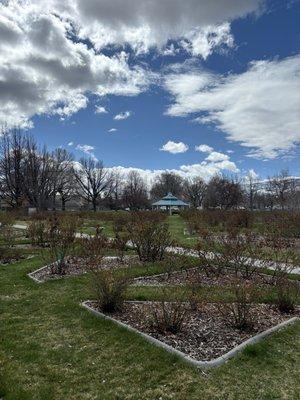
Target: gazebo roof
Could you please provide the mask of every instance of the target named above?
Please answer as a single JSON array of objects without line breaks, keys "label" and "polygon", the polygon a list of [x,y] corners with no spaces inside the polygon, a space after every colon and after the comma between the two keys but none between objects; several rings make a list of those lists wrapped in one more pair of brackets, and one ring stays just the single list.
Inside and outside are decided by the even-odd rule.
[{"label": "gazebo roof", "polygon": [[173,195],[171,194],[173,193],[168,193],[167,195],[160,200],[153,203],[152,206],[189,206],[189,204],[184,202]]}]

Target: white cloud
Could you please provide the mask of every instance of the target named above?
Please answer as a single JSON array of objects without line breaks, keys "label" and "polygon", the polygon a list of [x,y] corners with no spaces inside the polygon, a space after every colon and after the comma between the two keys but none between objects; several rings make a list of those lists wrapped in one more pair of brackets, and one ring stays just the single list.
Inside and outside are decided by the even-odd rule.
[{"label": "white cloud", "polygon": [[95,147],[87,144],[82,145],[80,144],[79,143],[76,147],[76,150],[78,150],[84,153],[93,159],[93,160],[98,161],[94,153]]},{"label": "white cloud", "polygon": [[84,144],[86,145],[82,145],[78,144],[76,147],[76,149],[82,151],[86,153],[89,153],[95,149],[95,147],[90,145]]},{"label": "white cloud", "polygon": [[[67,14],[72,8],[71,3],[48,1],[19,1],[11,0],[4,3],[0,1],[0,31],[1,35],[0,48],[0,124],[17,125],[24,127],[32,127],[31,116],[44,114],[57,115],[64,119],[86,107],[88,102],[87,92],[99,97],[109,94],[120,95],[136,95],[147,88],[154,75],[137,65],[130,67],[128,63],[128,57],[125,52],[118,50],[111,56],[104,55],[87,46],[76,37],[76,13],[68,18]],[[76,40],[72,40],[72,35]]]},{"label": "white cloud", "polygon": [[[0,124],[17,125],[28,128],[32,127],[31,118],[35,115],[57,115],[63,120],[87,106],[89,94],[101,97],[109,94],[120,95],[137,95],[151,84],[157,76],[139,63],[137,57],[129,66],[128,55],[123,50],[128,44],[136,54],[147,52],[151,48],[157,49],[160,54],[174,54],[180,49],[205,58],[221,46],[231,47],[233,42],[230,30],[230,22],[234,19],[239,18],[258,11],[263,0],[221,0],[209,2],[205,0],[166,0],[162,1],[148,0],[87,0],[7,0],[0,3]],[[102,51],[107,45],[114,49],[113,55],[109,56]],[[177,41],[176,47],[168,42],[171,40]]]},{"label": "white cloud", "polygon": [[223,23],[258,10],[262,0],[220,0],[216,1],[198,0],[166,0],[162,1],[152,0],[145,1],[137,0],[116,0],[112,1],[96,0],[82,1],[70,0],[65,2],[69,8],[65,12],[68,17],[76,18],[78,25],[78,34],[83,38],[89,38],[96,48],[100,49],[108,45],[123,45],[128,44],[138,53],[147,52],[152,46],[162,50],[170,39],[174,40],[183,39],[183,43],[190,52],[205,57],[210,54],[213,48],[218,46],[223,42],[226,46],[230,41],[230,29]]},{"label": "white cloud", "polygon": [[240,74],[224,76],[212,75],[206,72],[194,70],[190,73],[169,74],[166,78],[166,88],[174,96],[174,103],[167,109],[167,114],[171,116],[185,116],[198,113],[199,117],[195,120],[200,123],[213,123],[226,134],[229,140],[236,142],[250,149],[249,156],[254,157],[274,158],[279,155],[292,149],[300,140],[300,54],[281,60],[252,62],[248,70]]},{"label": "white cloud", "polygon": [[225,154],[219,152],[213,151],[205,158],[205,160],[215,162],[220,162],[229,160],[229,156]]},{"label": "white cloud", "polygon": [[195,145],[195,150],[199,152],[209,153],[213,151],[213,148],[205,144],[200,145],[196,146]]},{"label": "white cloud", "polygon": [[250,169],[248,172],[247,177],[246,175],[246,180],[248,176],[249,177],[253,179],[253,180],[257,180],[259,177],[259,176],[255,171],[254,169]]},{"label": "white cloud", "polygon": [[130,111],[124,111],[126,112],[122,112],[114,116],[114,120],[124,120],[128,118],[132,115],[132,112]]},{"label": "white cloud", "polygon": [[68,117],[76,113],[81,109],[87,108],[86,107],[88,103],[88,99],[83,95],[79,93],[75,95],[74,96],[74,97],[69,99],[65,102],[64,106],[53,109],[53,114],[55,114],[59,115],[61,120],[63,120]]},{"label": "white cloud", "polygon": [[230,31],[230,24],[227,22],[219,25],[213,26],[210,25],[203,28],[193,30],[187,35],[187,39],[182,41],[183,47],[193,55],[196,56],[202,56],[205,60],[215,50],[221,46],[225,46],[229,48],[233,47],[234,43],[234,39]]},{"label": "white cloud", "polygon": [[68,143],[68,146],[73,146],[74,145],[74,141],[73,143],[72,141]]},{"label": "white cloud", "polygon": [[98,105],[96,105],[95,108],[95,114],[103,114],[108,113],[108,112],[105,107]]},{"label": "white cloud", "polygon": [[139,168],[119,166],[108,168],[110,170],[118,173],[125,178],[132,171],[136,171],[141,174],[143,178],[147,183],[150,187],[156,176],[166,171],[173,172],[179,174],[181,177],[186,178],[195,177],[193,176],[202,177],[206,181],[216,174],[229,172],[230,173],[239,173],[239,170],[233,162],[229,161],[224,161],[216,163],[210,162],[205,162],[200,164],[182,165],[177,169],[157,170],[143,169]]},{"label": "white cloud", "polygon": [[112,128],[107,131],[111,133],[118,131],[117,130],[116,128]]},{"label": "white cloud", "polygon": [[185,144],[182,142],[177,142],[169,141],[163,145],[159,150],[162,151],[168,152],[173,154],[184,153],[190,148]]}]

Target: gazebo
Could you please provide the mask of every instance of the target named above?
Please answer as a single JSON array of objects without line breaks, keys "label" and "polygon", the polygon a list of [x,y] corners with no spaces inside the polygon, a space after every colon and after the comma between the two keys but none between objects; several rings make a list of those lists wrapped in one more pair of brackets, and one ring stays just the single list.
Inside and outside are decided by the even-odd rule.
[{"label": "gazebo", "polygon": [[164,197],[160,200],[153,203],[152,204],[152,209],[156,210],[167,211],[172,215],[172,211],[180,211],[181,209],[188,208],[189,204],[184,202],[173,195],[171,194],[173,193],[169,193]]}]

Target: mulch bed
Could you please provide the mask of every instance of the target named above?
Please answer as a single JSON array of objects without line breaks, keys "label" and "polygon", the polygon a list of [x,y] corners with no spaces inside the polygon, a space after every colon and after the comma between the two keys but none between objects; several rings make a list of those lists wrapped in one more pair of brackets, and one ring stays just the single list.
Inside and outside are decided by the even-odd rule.
[{"label": "mulch bed", "polygon": [[[49,265],[39,270],[37,270],[31,273],[31,276],[42,282],[53,279],[59,279],[64,277],[68,277],[81,275],[87,273],[88,269],[87,260],[83,258],[77,257],[69,257],[67,260],[67,264],[64,274],[57,274],[54,266]],[[131,256],[125,256],[123,263],[115,256],[108,256],[103,258],[103,261],[99,269],[104,270],[109,270],[122,268],[126,268],[134,264],[135,265],[139,264],[138,256],[133,255]]]},{"label": "mulch bed", "polygon": [[[195,268],[191,268],[178,271],[173,271],[168,273],[164,273],[152,276],[139,277],[134,279],[133,285],[138,286],[177,286],[186,285],[190,283],[198,283],[204,286],[230,286],[236,281],[236,277],[232,270],[227,269],[223,271],[222,275],[218,276],[213,275],[207,276],[205,272],[200,268]],[[261,273],[256,275],[251,278],[251,282],[255,282],[258,286],[262,286],[266,284],[270,284],[272,281],[272,277]]]},{"label": "mulch bed", "polygon": [[[253,315],[255,323],[253,330],[249,332],[242,332],[237,329],[232,328],[225,320],[217,305],[209,303],[202,306],[196,311],[188,310],[183,324],[182,331],[176,334],[168,333],[158,333],[151,325],[151,313],[152,307],[158,307],[158,302],[125,302],[122,312],[111,314],[109,316],[157,339],[197,360],[209,361],[227,353],[229,351],[249,338],[282,322],[292,317],[292,315],[282,315],[269,305],[261,304],[253,306]],[[94,300],[87,304],[97,310],[97,304]]]},{"label": "mulch bed", "polygon": [[28,259],[32,257],[31,255],[25,255],[17,251],[15,253],[13,250],[10,252],[9,252],[4,251],[3,253],[1,247],[0,249],[0,265],[9,265],[25,259]]}]

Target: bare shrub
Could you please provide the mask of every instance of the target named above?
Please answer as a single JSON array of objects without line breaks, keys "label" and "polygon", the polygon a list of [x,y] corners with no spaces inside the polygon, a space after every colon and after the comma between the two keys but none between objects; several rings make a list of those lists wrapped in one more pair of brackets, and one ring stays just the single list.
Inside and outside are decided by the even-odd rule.
[{"label": "bare shrub", "polygon": [[130,239],[138,254],[140,261],[145,262],[153,262],[162,260],[165,254],[166,248],[172,244],[169,228],[167,223],[161,222],[160,218],[146,218],[141,214],[134,214],[132,220],[128,223],[127,228]]},{"label": "bare shrub", "polygon": [[27,231],[27,235],[30,240],[31,244],[34,246],[46,247],[47,243],[47,239],[48,229],[49,228],[48,223],[46,220],[35,219],[31,221],[30,221],[28,225]]},{"label": "bare shrub", "polygon": [[254,285],[242,281],[238,281],[232,286],[232,290],[234,297],[233,302],[226,302],[225,300],[219,304],[219,310],[223,316],[226,323],[230,326],[240,330],[241,331],[251,331],[253,328],[254,322],[252,313],[253,303],[257,296],[258,295],[257,290]]},{"label": "bare shrub", "polygon": [[233,269],[236,277],[242,277],[245,279],[251,279],[259,273],[260,269],[267,265],[268,260],[264,259],[257,262],[265,245],[265,240],[251,232],[241,234],[239,229],[235,228],[231,228],[227,233],[221,233],[217,236],[212,235],[208,230],[202,229],[199,233],[198,241],[196,248],[202,266],[207,276],[220,276],[226,268]]},{"label": "bare shrub", "polygon": [[163,300],[152,305],[148,322],[151,328],[159,333],[171,333],[175,334],[179,333],[182,329],[183,324],[186,318],[187,308],[186,304],[181,301],[177,300],[178,301],[167,302]]},{"label": "bare shrub", "polygon": [[242,228],[248,229],[252,227],[254,218],[253,217],[253,213],[249,211],[245,210],[233,210],[235,211],[231,211],[226,215],[228,215],[226,223],[226,225],[228,229],[237,228],[241,229]]},{"label": "bare shrub", "polygon": [[265,258],[270,262],[272,262],[273,270],[273,281],[275,285],[280,281],[288,278],[288,275],[293,272],[295,266],[299,265],[300,261],[299,254],[295,250],[294,244],[294,239],[286,238],[282,237],[278,231],[273,232],[267,236],[266,241],[266,246],[269,250],[269,254],[265,254]]},{"label": "bare shrub", "polygon": [[189,270],[191,268],[196,267],[194,266],[199,264],[198,263],[196,259],[192,257],[185,255],[185,253],[181,254],[180,255],[172,252],[167,252],[169,253],[166,253],[164,258],[160,263],[160,265],[164,273],[166,274],[167,278],[175,271],[181,271],[181,272]]},{"label": "bare shrub", "polygon": [[283,313],[291,313],[295,311],[295,306],[299,303],[300,297],[300,287],[299,282],[295,282],[285,278],[278,280],[276,286],[276,304],[279,311]]},{"label": "bare shrub", "polygon": [[113,274],[113,271],[108,271],[94,270],[92,273],[92,288],[98,304],[98,308],[104,312],[113,313],[121,310],[124,302],[124,297],[127,289],[130,283],[130,281],[126,276]]},{"label": "bare shrub", "polygon": [[71,254],[75,247],[77,223],[77,219],[67,216],[58,218],[57,215],[49,221],[49,225],[47,233],[47,242],[49,246],[49,251],[47,248],[47,254],[50,258],[52,262],[52,272],[62,275],[64,274],[67,267],[67,257]]},{"label": "bare shrub", "polygon": [[246,232],[245,234],[241,234],[239,230],[233,227],[228,233],[219,236],[219,250],[221,254],[221,261],[225,267],[233,268],[236,277],[242,276],[245,279],[251,279],[259,273],[260,269],[267,265],[267,260],[262,259],[258,263],[258,260],[265,245],[265,240],[262,238],[251,232]]},{"label": "bare shrub", "polygon": [[13,227],[14,221],[14,215],[11,214],[6,212],[0,212],[0,235],[4,241],[5,242],[5,246],[9,248],[13,247],[15,243],[16,235]]},{"label": "bare shrub", "polygon": [[199,233],[198,240],[195,248],[198,254],[199,262],[206,275],[209,277],[213,275],[215,276],[219,276],[221,275],[226,264],[226,262],[224,266],[224,255],[216,251],[216,241],[213,235],[206,229],[202,229]]},{"label": "bare shrub", "polygon": [[188,291],[188,300],[191,310],[195,311],[199,310],[200,305],[203,305],[204,302],[202,296],[200,295],[200,291],[202,282],[202,278],[199,269],[192,269],[194,270],[188,272],[187,274],[186,281],[186,287]]},{"label": "bare shrub", "polygon": [[203,221],[201,217],[201,213],[199,211],[195,210],[185,210],[180,212],[180,216],[183,218],[186,223],[187,230],[189,234],[190,235],[194,235],[199,229],[203,225]]},{"label": "bare shrub", "polygon": [[96,232],[94,236],[84,236],[80,238],[79,243],[79,249],[77,254],[81,256],[86,260],[87,268],[92,270],[100,268],[102,261],[106,251],[109,246],[109,242],[107,237],[102,233],[100,229],[96,229]]},{"label": "bare shrub", "polygon": [[130,240],[130,236],[128,230],[127,231],[128,218],[124,216],[120,216],[119,218],[115,219],[113,226],[114,233],[115,237],[114,238],[113,245],[117,253],[119,261],[122,262],[124,261],[124,257],[128,246],[128,241]]},{"label": "bare shrub", "polygon": [[300,237],[300,212],[284,211],[272,211],[272,213],[268,212],[259,214],[262,221],[262,231],[268,235],[272,232],[278,236],[291,239]]}]

